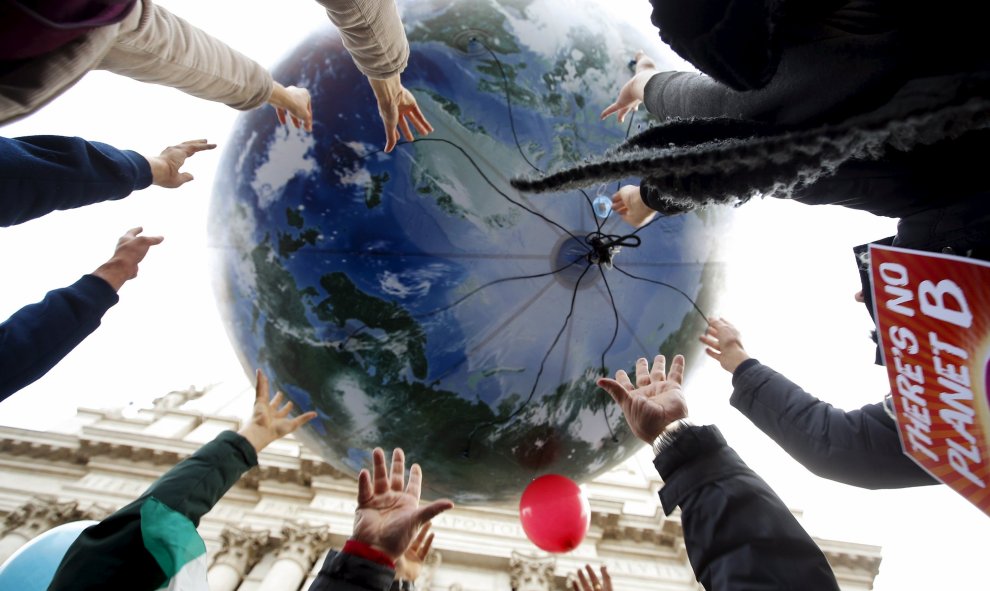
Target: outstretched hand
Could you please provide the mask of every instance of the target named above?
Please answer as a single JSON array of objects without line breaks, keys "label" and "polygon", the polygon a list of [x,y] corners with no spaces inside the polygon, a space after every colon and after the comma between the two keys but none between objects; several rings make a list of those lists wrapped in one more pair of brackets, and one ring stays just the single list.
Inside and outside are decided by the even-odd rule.
[{"label": "outstretched hand", "polygon": [[208,143],[206,139],[186,141],[174,146],[170,146],[164,149],[159,156],[147,158],[152,172],[152,184],[166,188],[176,188],[194,179],[192,174],[180,171],[187,158],[199,152],[216,148],[216,144]]},{"label": "outstretched hand", "polygon": [[423,507],[419,507],[422,479],[422,473],[419,464],[413,464],[410,470],[408,483],[404,486],[404,452],[398,448],[393,451],[391,469],[387,472],[384,451],[377,447],[373,452],[373,475],[366,470],[360,472],[358,480],[358,501],[352,538],[385,553],[394,561],[404,554],[420,528],[440,513],[453,508],[454,504],[446,499],[433,502]]},{"label": "outstretched hand", "polygon": [[256,372],[256,393],[253,412],[251,419],[238,433],[247,439],[258,453],[272,442],[293,432],[317,416],[316,412],[311,411],[293,418],[289,416],[293,406],[291,401],[282,406],[283,396],[282,392],[277,392],[274,398],[269,399],[269,383],[263,372],[259,368]]},{"label": "outstretched hand", "polygon": [[396,74],[386,79],[368,79],[374,92],[385,130],[386,141],[384,150],[387,154],[393,150],[399,139],[399,129],[407,141],[414,141],[414,136],[409,126],[410,122],[420,135],[428,135],[434,129],[426,119],[419,107],[414,96],[402,85],[400,75]]},{"label": "outstretched hand", "polygon": [[624,185],[612,197],[612,210],[617,214],[628,224],[634,228],[641,227],[653,219],[657,212],[646,205],[642,198],[640,187],[635,185]]},{"label": "outstretched hand", "polygon": [[645,358],[638,359],[636,363],[636,385],[634,386],[624,370],[617,371],[615,379],[598,378],[597,385],[607,391],[620,407],[634,435],[648,443],[652,443],[669,424],[687,416],[687,404],[682,390],[685,362],[683,355],[676,355],[671,366],[669,375],[666,374],[666,361],[664,355],[656,355],[651,370]]},{"label": "outstretched hand", "polygon": [[739,331],[729,322],[720,318],[710,320],[706,333],[698,339],[707,346],[706,353],[721,364],[723,369],[732,374],[743,361],[750,358],[743,347]]},{"label": "outstretched hand", "polygon": [[635,56],[635,75],[621,88],[617,100],[604,109],[600,116],[602,120],[617,112],[618,120],[621,124],[627,115],[637,109],[644,99],[646,85],[649,79],[660,72],[652,59],[640,49]]},{"label": "outstretched hand", "polygon": [[278,121],[284,126],[290,118],[295,128],[302,128],[306,131],[311,132],[313,123],[312,103],[310,94],[307,89],[294,86],[285,87],[276,81],[269,102],[275,109]]},{"label": "outstretched hand", "polygon": [[165,239],[161,236],[139,236],[143,231],[143,227],[137,227],[129,230],[118,239],[114,254],[108,261],[95,270],[92,274],[106,281],[115,291],[119,291],[123,284],[137,276],[139,263],[143,260],[152,246],[159,244]]},{"label": "outstretched hand", "polygon": [[611,579],[606,567],[604,565],[600,567],[601,576],[601,580],[590,565],[586,564],[584,570],[578,569],[577,574],[577,579],[572,582],[572,589],[575,591],[613,591]]},{"label": "outstretched hand", "polygon": [[430,552],[435,535],[429,532],[432,523],[428,522],[420,528],[419,533],[406,550],[404,554],[396,561],[396,579],[414,582],[419,578],[426,560]]}]

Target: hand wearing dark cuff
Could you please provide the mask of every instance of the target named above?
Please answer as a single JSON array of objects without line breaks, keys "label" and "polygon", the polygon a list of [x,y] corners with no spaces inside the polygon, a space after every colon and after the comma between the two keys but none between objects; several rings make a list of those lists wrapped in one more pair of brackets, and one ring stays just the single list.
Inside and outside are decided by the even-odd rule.
[{"label": "hand wearing dark cuff", "polygon": [[758,360],[754,358],[749,358],[738,365],[732,375],[732,384],[735,386],[738,378],[750,368],[754,366],[760,364]]}]

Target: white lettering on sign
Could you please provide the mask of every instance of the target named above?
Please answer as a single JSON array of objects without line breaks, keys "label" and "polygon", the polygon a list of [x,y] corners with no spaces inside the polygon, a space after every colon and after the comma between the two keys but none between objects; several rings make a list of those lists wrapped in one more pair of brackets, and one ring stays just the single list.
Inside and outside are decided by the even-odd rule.
[{"label": "white lettering on sign", "polygon": [[[954,437],[947,438],[948,450],[947,455],[950,466],[959,474],[978,487],[986,488],[985,482],[974,473],[974,468],[983,464],[976,436],[970,430],[975,422],[975,413],[969,368],[963,364],[969,357],[967,350],[942,340],[936,332],[929,332],[929,340],[933,357],[933,365],[938,376],[939,399],[946,407],[939,410],[939,417],[952,427],[957,437],[964,439],[964,444]],[[965,304],[965,299],[958,300]]]},{"label": "white lettering on sign", "polygon": [[953,281],[945,279],[935,284],[928,280],[922,281],[918,288],[919,302],[923,313],[927,316],[950,323],[963,328],[971,328],[973,317],[961,288]]},{"label": "white lettering on sign", "polygon": [[904,305],[913,301],[913,293],[906,286],[908,282],[908,274],[904,265],[888,262],[880,264],[879,273],[884,283],[884,292],[894,298],[886,300],[885,306],[892,311],[905,316],[913,317],[915,313],[913,309]]}]

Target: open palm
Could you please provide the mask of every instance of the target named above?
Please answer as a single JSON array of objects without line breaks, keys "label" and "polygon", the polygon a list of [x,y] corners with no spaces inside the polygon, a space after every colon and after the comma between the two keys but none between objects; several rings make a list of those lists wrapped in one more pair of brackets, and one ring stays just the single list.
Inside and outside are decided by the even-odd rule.
[{"label": "open palm", "polygon": [[607,378],[598,378],[597,385],[606,390],[620,407],[634,435],[650,444],[671,422],[687,417],[687,407],[682,388],[685,360],[682,355],[676,355],[671,366],[669,376],[666,372],[666,361],[664,355],[656,355],[652,370],[644,357],[636,361],[636,382],[634,386],[625,370],[619,370],[614,380]]},{"label": "open palm", "polygon": [[635,111],[644,99],[645,89],[647,83],[655,74],[659,73],[654,61],[641,50],[635,54],[635,75],[623,85],[615,102],[604,109],[599,118],[603,120],[615,112],[620,123],[624,122],[626,116]]},{"label": "open palm", "polygon": [[404,455],[402,450],[397,448],[393,453],[391,471],[386,470],[384,450],[376,448],[373,453],[373,476],[363,469],[359,475],[358,506],[356,513],[353,534],[354,539],[379,550],[390,556],[393,561],[403,555],[420,528],[438,514],[453,507],[453,503],[448,500],[436,501],[423,507],[419,507],[422,473],[418,463],[411,466],[408,484],[404,485]]}]

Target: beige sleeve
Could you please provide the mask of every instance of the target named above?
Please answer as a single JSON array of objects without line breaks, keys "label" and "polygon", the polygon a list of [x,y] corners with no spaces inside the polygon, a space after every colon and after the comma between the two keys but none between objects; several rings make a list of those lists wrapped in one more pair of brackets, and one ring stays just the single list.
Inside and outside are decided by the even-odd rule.
[{"label": "beige sleeve", "polygon": [[239,110],[249,110],[265,104],[271,96],[274,83],[268,71],[257,63],[215,38],[148,0],[142,0],[140,16],[132,27],[123,26],[118,39],[98,67],[139,81],[169,86],[196,97],[225,104]]},{"label": "beige sleeve", "polygon": [[394,0],[316,0],[325,7],[330,20],[339,28],[343,43],[360,71],[369,78],[382,79],[401,73],[407,65],[409,49],[402,23]]}]

